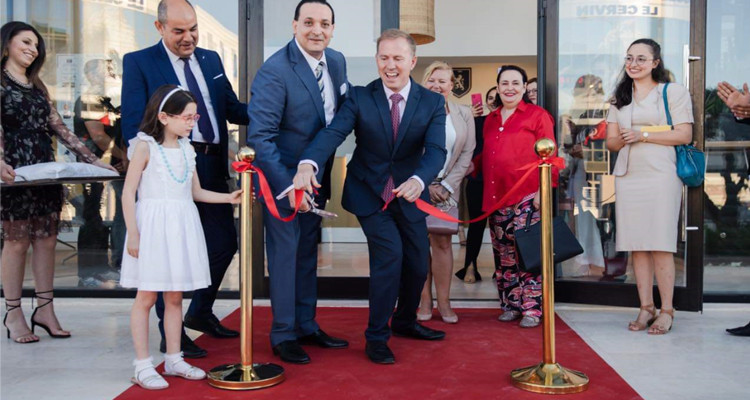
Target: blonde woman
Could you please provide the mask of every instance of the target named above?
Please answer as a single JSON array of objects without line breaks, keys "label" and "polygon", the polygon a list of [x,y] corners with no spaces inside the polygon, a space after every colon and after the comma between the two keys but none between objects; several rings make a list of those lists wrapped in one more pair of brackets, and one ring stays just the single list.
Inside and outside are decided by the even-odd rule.
[{"label": "blonde woman", "polygon": [[[446,100],[446,146],[447,154],[446,161],[435,182],[431,183],[428,188],[432,203],[436,205],[458,207],[461,183],[470,165],[476,143],[474,118],[469,107],[448,101],[454,85],[454,77],[452,67],[444,62],[436,61],[426,68],[422,84],[429,90],[443,95]],[[435,284],[438,310],[444,323],[457,323],[458,317],[450,305],[450,286],[453,267],[453,256],[451,244],[452,234],[429,233],[431,251],[431,263],[421,297],[420,307],[417,314],[418,320],[425,321],[432,318],[432,280]]]}]

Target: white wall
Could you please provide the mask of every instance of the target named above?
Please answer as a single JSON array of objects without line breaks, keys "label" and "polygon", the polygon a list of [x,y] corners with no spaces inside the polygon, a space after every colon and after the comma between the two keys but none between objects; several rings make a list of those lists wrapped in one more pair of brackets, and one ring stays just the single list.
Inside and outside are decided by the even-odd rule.
[{"label": "white wall", "polygon": [[436,41],[427,45],[420,46],[419,55],[424,56],[511,56],[536,55],[537,4],[536,0],[435,0],[435,11]]}]

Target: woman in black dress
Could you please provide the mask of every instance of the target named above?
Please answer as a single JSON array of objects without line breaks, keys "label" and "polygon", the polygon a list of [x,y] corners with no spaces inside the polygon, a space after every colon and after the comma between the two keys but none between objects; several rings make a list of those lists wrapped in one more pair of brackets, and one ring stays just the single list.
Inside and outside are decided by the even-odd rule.
[{"label": "woman in black dress", "polygon": [[[3,245],[2,254],[2,279],[7,311],[2,323],[7,327],[8,337],[19,343],[31,343],[40,340],[32,331],[37,324],[53,337],[60,338],[70,337],[70,333],[62,329],[55,315],[52,303],[55,247],[63,199],[62,185],[51,186],[4,188],[0,194]],[[85,161],[114,171],[112,167],[103,163],[84,146],[65,126],[52,104],[45,86],[39,76],[45,57],[45,49],[42,37],[32,26],[21,22],[9,22],[0,29],[0,45],[2,53],[0,84],[1,117],[0,142],[0,178],[5,183],[12,183],[15,178],[15,168],[40,163],[54,161],[53,138],[76,154]],[[38,304],[31,317],[31,330],[27,324],[20,306],[26,254],[32,245],[32,267]]]}]

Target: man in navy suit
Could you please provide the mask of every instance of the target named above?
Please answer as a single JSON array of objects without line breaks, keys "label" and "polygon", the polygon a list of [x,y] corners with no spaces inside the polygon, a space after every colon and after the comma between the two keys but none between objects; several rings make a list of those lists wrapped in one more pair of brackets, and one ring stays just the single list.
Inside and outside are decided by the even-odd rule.
[{"label": "man in navy suit", "polygon": [[[136,136],[147,102],[156,89],[165,84],[180,85],[191,90],[198,100],[198,113],[202,115],[191,135],[191,142],[197,153],[196,168],[202,187],[217,192],[228,192],[228,142],[227,121],[236,124],[247,125],[249,121],[245,105],[238,100],[225,74],[221,60],[216,52],[196,47],[198,39],[198,25],[195,11],[188,0],[162,0],[158,6],[158,18],[155,25],[162,37],[161,41],[152,47],[126,54],[123,60],[122,111],[122,133],[126,142]],[[238,332],[223,327],[212,311],[213,304],[227,268],[237,250],[237,237],[234,225],[232,205],[196,203],[206,238],[212,283],[208,288],[195,291],[190,306],[185,315],[185,326],[221,338],[238,336]],[[206,352],[194,344],[183,331],[182,338],[182,349],[185,357],[193,358],[205,356]],[[160,348],[163,353],[166,349],[163,330],[164,303],[161,295],[156,307],[162,339]]]},{"label": "man in navy suit", "polygon": [[[366,354],[375,363],[394,364],[394,355],[386,344],[392,333],[423,340],[440,340],[446,334],[416,323],[416,312],[428,269],[429,247],[425,216],[413,203],[419,198],[430,201],[424,185],[433,181],[444,164],[446,157],[445,140],[446,112],[444,98],[414,83],[409,74],[416,64],[416,44],[409,34],[399,30],[385,30],[378,40],[376,57],[380,78],[363,87],[355,87],[330,125],[319,133],[303,153],[294,181],[295,187],[310,192],[317,186],[316,170],[345,139],[353,129],[356,136],[356,148],[348,165],[342,202],[343,207],[357,216],[368,241],[370,272],[369,298],[370,312],[366,336]],[[391,328],[387,324],[392,315]]]},{"label": "man in navy suit", "polygon": [[[249,112],[251,122],[247,139],[258,155],[256,163],[265,173],[275,197],[279,200],[284,200],[279,209],[284,216],[291,214],[294,204],[293,177],[302,152],[320,130],[329,124],[345,99],[348,88],[345,59],[342,54],[327,47],[334,31],[334,11],[328,3],[322,0],[301,0],[296,8],[292,24],[294,38],[265,62],[258,72],[252,84]],[[349,342],[328,336],[316,323],[318,239],[322,219],[313,213],[301,214],[289,223],[274,218],[264,206],[264,219],[273,320],[270,336],[273,352],[287,362],[303,364],[311,360],[299,343],[315,344],[325,348],[345,348]],[[322,207],[327,199],[318,197],[314,200]],[[330,173],[331,162],[319,171]],[[305,199],[301,210],[306,211],[310,206]],[[327,154],[321,165],[332,159],[332,154]]]}]

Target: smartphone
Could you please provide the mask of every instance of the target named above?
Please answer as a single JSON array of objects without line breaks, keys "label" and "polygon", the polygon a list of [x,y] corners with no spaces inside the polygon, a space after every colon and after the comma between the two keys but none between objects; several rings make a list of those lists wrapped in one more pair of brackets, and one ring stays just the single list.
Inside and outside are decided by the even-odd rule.
[{"label": "smartphone", "polygon": [[482,94],[480,93],[475,93],[471,94],[471,100],[472,106],[476,106],[477,104],[481,106],[482,104]]}]

